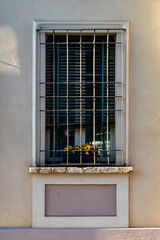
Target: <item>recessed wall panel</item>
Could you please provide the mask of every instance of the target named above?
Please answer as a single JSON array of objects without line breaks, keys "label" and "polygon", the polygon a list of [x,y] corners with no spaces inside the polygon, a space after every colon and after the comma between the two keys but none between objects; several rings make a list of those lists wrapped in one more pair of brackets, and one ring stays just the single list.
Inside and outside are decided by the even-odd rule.
[{"label": "recessed wall panel", "polygon": [[84,185],[45,185],[45,216],[102,216],[116,216],[116,184],[110,185]]}]

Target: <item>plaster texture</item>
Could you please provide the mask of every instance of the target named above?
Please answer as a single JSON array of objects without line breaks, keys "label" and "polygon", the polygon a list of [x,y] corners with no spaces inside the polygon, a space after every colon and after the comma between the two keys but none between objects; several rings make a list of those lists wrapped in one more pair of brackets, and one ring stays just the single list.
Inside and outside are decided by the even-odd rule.
[{"label": "plaster texture", "polygon": [[[130,206],[129,210],[130,222],[130,227],[155,227],[160,226],[160,189],[159,185],[160,181],[160,111],[160,69],[159,65],[160,61],[160,0],[98,0],[100,1],[92,0],[70,0],[66,1],[62,0],[49,0],[45,1],[39,0],[1,0],[0,5],[0,101],[0,148],[1,152],[0,175],[0,227],[30,227],[32,224],[32,202],[31,198],[32,194],[32,189],[31,176],[28,172],[28,168],[32,165],[32,60],[32,28],[34,20],[87,20],[93,21],[102,20],[109,21],[128,20],[130,23],[130,38],[129,61],[128,67],[130,72],[129,77],[129,133],[127,141],[129,150],[128,154],[129,164],[134,167],[134,171],[130,177]],[[155,239],[147,236],[144,231],[141,239]],[[23,239],[27,238],[27,234],[35,235],[24,230],[26,235],[25,236],[22,229]],[[118,239],[117,231],[112,237],[112,239]],[[3,239],[15,239],[11,233],[10,237]],[[1,240],[5,235],[8,230],[4,230]],[[76,234],[76,239],[80,238],[80,234]],[[153,234],[152,229],[148,234]],[[125,233],[121,231],[122,236]]]}]

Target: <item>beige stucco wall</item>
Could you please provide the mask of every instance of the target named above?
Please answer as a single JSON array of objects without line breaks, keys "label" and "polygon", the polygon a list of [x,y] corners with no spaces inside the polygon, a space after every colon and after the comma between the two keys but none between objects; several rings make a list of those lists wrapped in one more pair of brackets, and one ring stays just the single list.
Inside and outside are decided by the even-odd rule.
[{"label": "beige stucco wall", "polygon": [[33,20],[122,20],[128,20],[130,23],[130,66],[129,107],[130,111],[129,124],[129,163],[134,166],[134,171],[130,176],[130,226],[135,227],[160,226],[160,173],[160,103],[160,0],[154,0],[80,0],[49,0],[45,1],[41,0],[1,0],[0,3],[0,153],[0,227],[26,227],[31,226],[31,199],[32,189],[31,176],[28,172],[28,167],[31,166],[32,156],[32,121],[32,30]]}]

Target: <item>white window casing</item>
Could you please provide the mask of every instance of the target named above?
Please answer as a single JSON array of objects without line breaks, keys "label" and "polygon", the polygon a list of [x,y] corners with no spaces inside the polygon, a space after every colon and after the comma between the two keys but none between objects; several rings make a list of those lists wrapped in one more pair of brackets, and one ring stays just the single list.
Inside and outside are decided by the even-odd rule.
[{"label": "white window casing", "polygon": [[[47,135],[45,132],[45,114],[39,112],[39,108],[45,108],[45,98],[40,101],[39,96],[45,94],[45,83],[40,87],[39,81],[45,82],[45,69],[46,65],[45,54],[45,44],[40,47],[40,42],[45,43],[45,38],[45,34],[49,32],[53,33],[53,30],[59,29],[59,33],[67,30],[65,29],[109,29],[110,32],[116,32],[116,42],[120,42],[124,44],[117,44],[115,51],[115,82],[122,82],[122,84],[116,84],[115,91],[115,96],[123,95],[123,101],[115,100],[115,109],[123,108],[122,117],[119,112],[115,113],[115,130],[111,127],[110,131],[115,131],[113,142],[115,141],[116,148],[123,149],[123,157],[116,151],[116,164],[121,166],[125,164],[128,165],[128,117],[129,113],[128,104],[128,88],[129,64],[128,59],[129,51],[129,25],[127,21],[108,22],[108,21],[85,22],[73,21],[34,21],[33,26],[33,62],[32,109],[32,167],[36,169],[38,174],[32,174],[32,227],[41,228],[95,228],[118,227],[129,227],[128,206],[128,171],[120,174],[120,170],[116,173],[110,172],[108,166],[108,173],[103,169],[102,173],[89,172],[89,167],[85,169],[88,172],[80,173],[81,168],[78,168],[80,174],[72,173],[67,171],[62,173],[63,169],[57,168],[54,174],[54,167],[52,174],[39,174],[38,166],[45,166],[45,152],[40,154],[40,149],[45,149],[48,145],[49,139],[45,139]],[[45,216],[46,199],[45,198],[45,185],[64,186],[82,185],[102,186],[115,185],[116,187],[116,216]],[[77,144],[80,132],[77,130],[75,141]],[[85,141],[85,136],[83,127],[81,131],[83,141]],[[47,168],[42,169],[42,173],[47,173]],[[123,29],[124,31],[116,31],[116,29]],[[33,173],[35,173],[33,168]]]},{"label": "white window casing", "polygon": [[[116,32],[116,42],[120,42],[123,44],[116,44],[115,61],[115,82],[122,82],[122,85],[116,84],[115,91],[115,96],[123,95],[123,100],[120,102],[117,97],[115,101],[115,109],[123,108],[121,117],[119,112],[115,113],[115,140],[116,149],[122,149],[122,155],[118,152],[116,152],[116,164],[121,165],[128,164],[127,153],[128,150],[127,147],[128,142],[126,141],[128,132],[127,130],[128,126],[128,99],[127,95],[128,91],[128,37],[128,22],[73,22],[47,22],[35,21],[33,27],[33,89],[32,87],[33,92],[32,99],[33,97],[32,114],[32,144],[32,166],[45,166],[45,152],[39,153],[41,149],[46,149],[47,147],[46,141],[48,141],[45,137],[47,138],[47,134],[45,134],[45,113],[39,113],[39,108],[45,108],[45,98],[39,101],[39,95],[45,95],[45,83],[39,86],[39,82],[45,81],[45,44],[40,45],[40,42],[45,43],[45,34],[57,29],[60,33],[68,29],[110,29],[109,32]],[[116,29],[122,29],[126,31],[116,31]],[[82,138],[86,139],[85,138],[84,134],[82,134]]]}]

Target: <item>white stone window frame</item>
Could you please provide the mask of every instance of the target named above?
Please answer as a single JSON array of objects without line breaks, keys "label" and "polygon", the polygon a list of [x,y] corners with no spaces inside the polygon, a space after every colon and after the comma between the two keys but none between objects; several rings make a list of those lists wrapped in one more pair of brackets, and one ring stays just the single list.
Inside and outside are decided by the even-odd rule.
[{"label": "white stone window frame", "polygon": [[[128,67],[129,31],[129,24],[127,21],[111,22],[104,21],[88,22],[82,22],[76,21],[72,22],[68,21],[34,21],[33,24],[33,73],[32,96],[32,166],[36,167],[39,162],[41,166],[45,166],[45,154],[40,160],[39,152],[42,145],[45,146],[45,137],[42,133],[40,137],[39,129],[40,125],[39,120],[39,77],[40,79],[39,73],[45,80],[45,52],[43,51],[40,52],[39,45],[39,40],[44,41],[45,33],[54,31],[50,29],[70,29],[74,28],[78,29],[93,28],[121,29],[125,29],[125,35],[117,34],[117,37],[116,41],[123,41],[122,47],[116,47],[116,82],[123,80],[123,115],[124,113],[123,121],[120,121],[118,116],[114,116],[117,123],[115,131],[116,131],[116,148],[122,145],[123,153],[123,163],[122,163],[121,159],[116,158],[116,164],[121,164],[125,163],[128,165],[128,116],[129,112],[128,107],[128,78],[129,74]],[[45,121],[42,121],[41,127],[41,131],[45,133]],[[41,33],[39,36],[36,30],[41,29]],[[44,68],[44,71],[39,71],[40,66]],[[39,56],[41,53],[41,63],[39,60]],[[118,96],[118,88],[116,88],[116,93]],[[120,132],[123,131],[123,138]],[[41,140],[41,147],[39,143],[40,138]],[[118,106],[118,103],[115,104]]]},{"label": "white stone window frame", "polygon": [[[90,174],[85,173],[77,174],[55,173],[49,174],[32,174],[32,227],[43,228],[41,227],[54,228],[94,228],[117,227],[128,227],[129,223],[128,210],[128,173],[117,173],[115,174],[111,171],[104,173],[91,173],[93,169],[88,170]],[[104,185],[112,184],[116,184],[116,216],[103,216],[95,217],[97,216],[83,217],[45,217],[45,184],[60,184],[64,185],[81,184],[93,184],[97,185],[106,184]],[[122,76],[125,82],[124,95],[125,118],[123,124],[125,132],[123,141],[124,140],[126,165],[128,165],[128,117],[129,113],[128,104],[128,93],[129,83],[128,85],[129,73],[129,23],[125,21],[110,22],[106,21],[86,22],[74,21],[75,22],[67,21],[33,21],[33,67],[32,104],[32,166],[36,169],[39,156],[39,150],[38,146],[39,136],[39,124],[37,120],[38,112],[37,90],[39,86],[39,78],[38,74],[39,72],[38,45],[37,29],[45,29],[44,32],[48,29],[63,28],[79,27],[80,29],[89,28],[109,28],[111,29],[116,28],[120,29],[121,28],[127,31],[123,40],[124,44],[123,53],[123,76]],[[116,53],[116,63],[122,60]],[[118,80],[118,71],[117,64],[116,69],[116,77]]]}]

